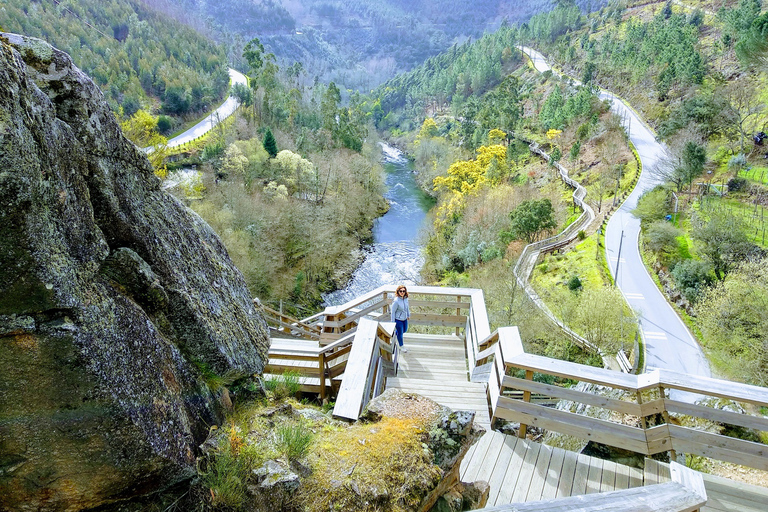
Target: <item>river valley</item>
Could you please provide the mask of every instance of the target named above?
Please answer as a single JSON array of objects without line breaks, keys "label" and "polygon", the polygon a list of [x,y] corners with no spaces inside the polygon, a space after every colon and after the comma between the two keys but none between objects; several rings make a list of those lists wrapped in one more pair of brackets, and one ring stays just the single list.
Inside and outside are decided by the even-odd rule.
[{"label": "river valley", "polygon": [[326,305],[339,305],[385,284],[418,284],[419,274],[424,262],[421,252],[422,244],[422,232],[426,219],[426,214],[433,203],[432,199],[419,188],[414,179],[412,165],[401,151],[389,145],[382,143],[382,156],[385,169],[386,198],[390,206],[389,211],[375,221],[373,232],[374,242],[367,252],[365,259],[345,288],[328,294],[324,297]]}]

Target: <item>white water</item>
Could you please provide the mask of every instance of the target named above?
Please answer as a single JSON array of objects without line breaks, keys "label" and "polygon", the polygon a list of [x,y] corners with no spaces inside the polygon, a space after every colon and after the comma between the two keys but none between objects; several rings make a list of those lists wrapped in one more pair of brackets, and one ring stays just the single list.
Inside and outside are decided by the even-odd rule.
[{"label": "white water", "polygon": [[420,271],[424,263],[419,240],[429,206],[429,201],[418,187],[413,178],[413,171],[406,157],[397,148],[381,143],[386,173],[385,181],[388,191],[384,194],[390,205],[389,211],[383,216],[376,220],[373,231],[374,242],[360,267],[356,270],[347,287],[324,296],[326,305],[339,305],[386,284],[418,284]]}]

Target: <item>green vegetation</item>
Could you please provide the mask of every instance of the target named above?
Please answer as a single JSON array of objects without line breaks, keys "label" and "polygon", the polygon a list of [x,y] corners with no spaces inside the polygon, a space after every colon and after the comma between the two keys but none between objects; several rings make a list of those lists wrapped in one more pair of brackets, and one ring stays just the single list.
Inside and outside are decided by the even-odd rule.
[{"label": "green vegetation", "polygon": [[301,387],[299,379],[299,374],[295,372],[284,372],[283,374],[266,379],[264,384],[266,389],[274,394],[276,399],[281,400],[290,397],[295,397],[299,392]]},{"label": "green vegetation", "polygon": [[312,431],[299,421],[280,426],[276,431],[277,441],[277,449],[289,460],[295,460],[304,457],[308,452],[314,437]]},{"label": "green vegetation", "polygon": [[152,110],[156,101],[160,101],[162,113],[179,116],[203,112],[224,96],[228,86],[227,60],[224,50],[194,30],[154,11],[143,2],[134,0],[59,2],[37,2],[26,0],[6,0],[0,10],[0,25],[6,31],[40,38],[71,55],[76,65],[85,71],[100,86],[115,112],[121,106],[126,116],[131,116],[140,109]]}]

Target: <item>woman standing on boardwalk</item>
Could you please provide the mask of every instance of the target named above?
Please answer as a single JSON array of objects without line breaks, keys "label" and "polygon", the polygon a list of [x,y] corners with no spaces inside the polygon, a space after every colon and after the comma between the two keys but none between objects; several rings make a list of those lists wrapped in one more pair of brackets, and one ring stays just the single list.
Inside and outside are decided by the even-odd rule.
[{"label": "woman standing on boardwalk", "polygon": [[407,290],[405,286],[401,285],[396,288],[396,295],[391,306],[391,320],[396,324],[396,334],[399,345],[403,352],[408,352],[408,349],[403,346],[403,334],[407,331],[410,314]]}]

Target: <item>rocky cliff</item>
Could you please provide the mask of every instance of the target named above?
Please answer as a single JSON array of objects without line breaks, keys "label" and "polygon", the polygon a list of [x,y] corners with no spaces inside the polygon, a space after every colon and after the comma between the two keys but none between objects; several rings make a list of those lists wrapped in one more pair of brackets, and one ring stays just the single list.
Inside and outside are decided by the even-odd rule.
[{"label": "rocky cliff", "polygon": [[265,322],[254,309],[243,279],[210,226],[161,189],[146,158],[121,132],[99,89],[73,64],[69,56],[36,39],[2,33],[0,37],[0,510],[80,510],[155,491],[192,476],[196,449],[212,425],[221,421],[222,407],[219,397],[206,383],[206,376],[261,373],[267,358],[268,340]]}]

